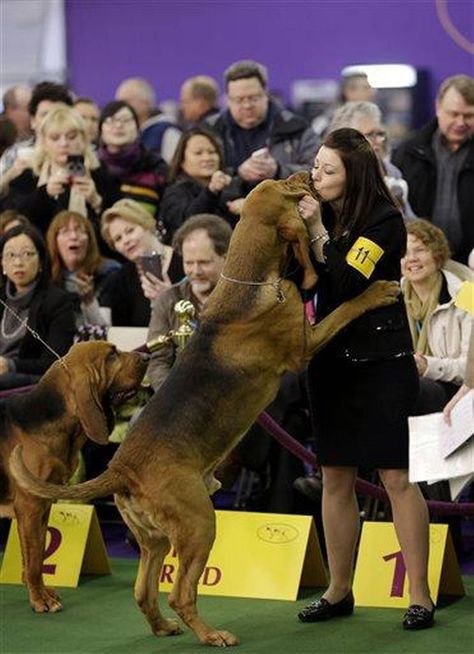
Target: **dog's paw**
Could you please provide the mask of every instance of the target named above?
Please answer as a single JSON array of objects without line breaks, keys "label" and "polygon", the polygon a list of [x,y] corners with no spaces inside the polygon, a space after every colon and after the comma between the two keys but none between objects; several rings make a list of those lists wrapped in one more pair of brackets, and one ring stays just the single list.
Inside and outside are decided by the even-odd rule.
[{"label": "dog's paw", "polygon": [[62,604],[58,600],[58,596],[53,596],[47,592],[43,592],[40,598],[34,599],[30,599],[30,603],[32,608],[34,612],[39,613],[53,613],[60,612],[63,608]]},{"label": "dog's paw", "polygon": [[178,621],[173,619],[162,619],[157,626],[153,631],[154,635],[158,637],[179,635],[183,633],[183,632]]},{"label": "dog's paw", "polygon": [[204,644],[215,647],[221,647],[234,646],[239,645],[239,639],[235,635],[230,632],[223,630],[214,630],[207,633],[205,637],[201,640]]}]

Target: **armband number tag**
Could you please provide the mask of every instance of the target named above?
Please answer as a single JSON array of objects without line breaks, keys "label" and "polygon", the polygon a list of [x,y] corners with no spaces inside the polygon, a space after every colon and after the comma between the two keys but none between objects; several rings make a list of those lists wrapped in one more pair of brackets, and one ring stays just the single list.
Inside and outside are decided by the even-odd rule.
[{"label": "armband number tag", "polygon": [[364,237],[359,237],[346,255],[346,260],[348,264],[354,268],[368,279],[370,278],[375,268],[375,266],[384,253],[384,250],[374,242]]}]

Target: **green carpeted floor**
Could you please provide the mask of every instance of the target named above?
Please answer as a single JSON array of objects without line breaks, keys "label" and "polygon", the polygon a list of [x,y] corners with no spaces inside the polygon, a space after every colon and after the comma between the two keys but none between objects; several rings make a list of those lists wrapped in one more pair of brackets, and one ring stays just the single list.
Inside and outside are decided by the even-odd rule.
[{"label": "green carpeted floor", "polygon": [[[244,654],[318,654],[345,653],[382,654],[386,653],[433,654],[443,652],[469,654],[474,653],[474,577],[464,577],[467,595],[437,611],[437,628],[415,633],[404,632],[401,627],[402,611],[390,609],[357,609],[354,616],[319,624],[300,624],[296,618],[297,611],[309,600],[303,598],[295,602],[269,601],[202,597],[199,601],[200,611],[209,623],[236,633],[241,638],[241,646],[234,651]],[[61,594],[66,610],[56,615],[37,615],[30,610],[24,587],[0,585],[0,654],[93,654],[185,654],[205,651],[188,630],[181,636],[159,639],[152,636],[133,599],[132,589],[137,565],[136,560],[112,559],[113,575],[105,577],[83,577],[78,589],[62,589]],[[164,614],[172,614],[163,595]]]}]

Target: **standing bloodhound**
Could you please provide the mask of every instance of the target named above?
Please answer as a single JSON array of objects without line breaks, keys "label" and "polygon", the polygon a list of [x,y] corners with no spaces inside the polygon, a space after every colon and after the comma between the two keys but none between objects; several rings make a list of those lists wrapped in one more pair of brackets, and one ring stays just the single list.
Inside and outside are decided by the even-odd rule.
[{"label": "standing bloodhound", "polygon": [[237,645],[239,640],[232,633],[208,626],[198,614],[196,604],[197,586],[215,537],[215,515],[209,496],[219,485],[212,475],[217,465],[235,445],[277,393],[281,377],[286,370],[297,371],[342,328],[369,309],[393,303],[399,293],[398,283],[378,282],[357,298],[343,304],[314,328],[308,323],[298,289],[292,281],[282,278],[292,243],[303,267],[305,283],[311,283],[316,277],[308,256],[308,238],[305,226],[297,211],[297,203],[305,194],[312,194],[307,173],[301,173],[282,181],[263,181],[246,199],[241,218],[232,237],[223,275],[206,304],[199,327],[181,354],[163,385],[150,401],[110,463],[108,470],[93,480],[68,488],[40,481],[33,475],[27,460],[23,462],[20,448],[16,449],[10,462],[15,476],[22,487],[45,498],[89,499],[114,493],[118,508],[140,545],[141,557],[135,588],[135,599],[156,636],[180,634],[179,622],[163,617],[157,604],[158,580],[163,560],[172,545],[179,559],[179,572],[169,599],[171,606],[202,643],[213,646]]},{"label": "standing bloodhound", "polygon": [[70,479],[78,464],[78,455],[87,437],[100,444],[106,444],[114,425],[113,405],[121,403],[138,389],[146,368],[146,363],[140,354],[118,352],[114,346],[101,340],[73,345],[67,355],[51,366],[33,390],[25,394],[11,397],[0,405],[0,517],[17,518],[23,562],[23,577],[28,589],[31,606],[37,612],[56,612],[62,608],[56,593],[43,585],[42,571],[47,523],[51,501],[32,495],[18,485],[12,477],[9,462],[11,452],[16,446],[21,445],[29,469],[45,481],[64,484]]}]

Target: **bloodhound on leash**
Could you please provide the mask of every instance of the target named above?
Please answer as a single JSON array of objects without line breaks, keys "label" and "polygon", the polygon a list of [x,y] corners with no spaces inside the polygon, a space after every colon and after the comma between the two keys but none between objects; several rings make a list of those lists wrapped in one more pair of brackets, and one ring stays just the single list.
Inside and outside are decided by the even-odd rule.
[{"label": "bloodhound on leash", "polygon": [[23,563],[23,578],[28,590],[31,606],[37,612],[56,612],[62,608],[55,591],[44,586],[42,576],[46,530],[51,501],[31,494],[17,484],[10,471],[9,460],[12,451],[16,446],[21,445],[27,468],[44,481],[66,484],[77,467],[79,453],[87,437],[98,443],[106,444],[114,425],[112,405],[120,403],[136,391],[144,375],[146,364],[141,355],[134,353],[120,353],[110,343],[94,341],[74,345],[66,356],[54,363],[34,388],[27,393],[11,397],[0,405],[0,517],[17,518]]},{"label": "bloodhound on leash", "polygon": [[290,245],[295,245],[308,283],[316,278],[308,254],[308,238],[305,226],[296,209],[298,200],[312,192],[307,173],[301,173],[282,181],[263,181],[246,199],[242,215],[233,235],[222,278],[211,295],[201,316],[201,324],[179,357],[165,383],[151,399],[104,473],[93,480],[67,488],[40,481],[32,473],[19,448],[14,451],[11,464],[18,482],[26,489],[43,497],[89,499],[114,493],[118,508],[140,545],[141,555],[134,597],[156,636],[180,633],[178,621],[162,617],[157,601],[159,573],[166,554],[173,545],[179,560],[179,570],[168,603],[203,644],[215,646],[237,645],[239,640],[232,633],[214,628],[202,620],[196,608],[197,586],[215,538],[215,515],[209,495],[219,486],[213,475],[215,468],[245,433],[258,415],[275,398],[283,372],[298,370],[343,327],[367,310],[394,302],[399,292],[398,284],[390,282],[377,282],[357,298],[345,303],[313,328],[308,324],[298,289],[292,281],[282,278]]}]

